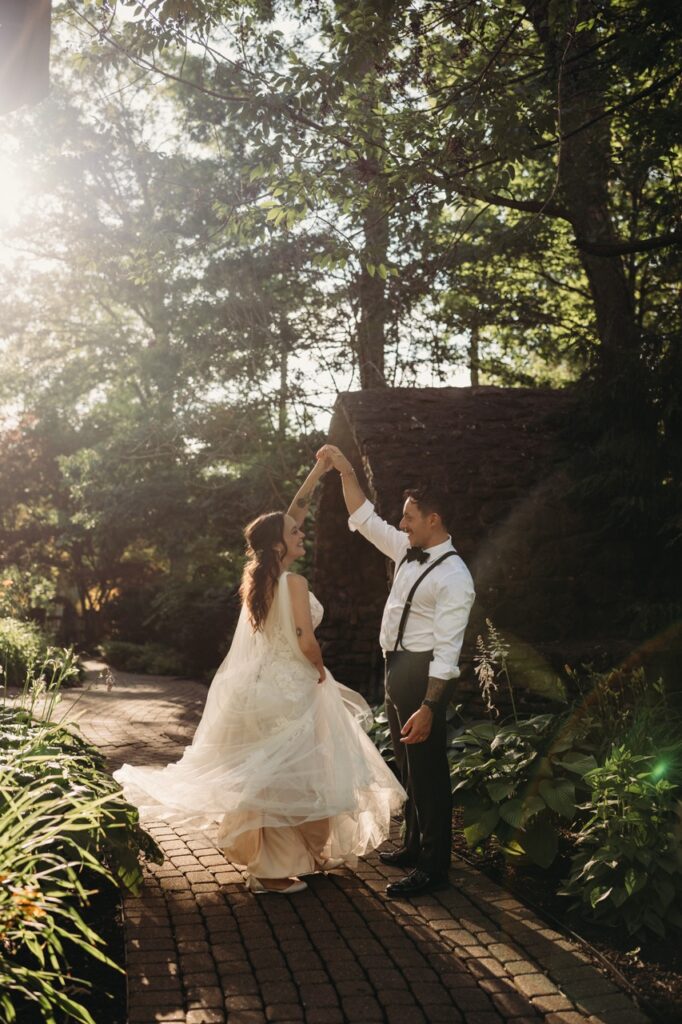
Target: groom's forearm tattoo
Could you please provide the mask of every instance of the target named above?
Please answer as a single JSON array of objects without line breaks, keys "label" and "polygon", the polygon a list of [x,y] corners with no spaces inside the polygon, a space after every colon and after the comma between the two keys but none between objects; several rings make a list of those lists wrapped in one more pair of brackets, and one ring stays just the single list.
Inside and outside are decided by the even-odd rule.
[{"label": "groom's forearm tattoo", "polygon": [[447,680],[440,679],[435,677],[429,677],[425,698],[426,700],[440,701],[444,694],[447,684]]}]

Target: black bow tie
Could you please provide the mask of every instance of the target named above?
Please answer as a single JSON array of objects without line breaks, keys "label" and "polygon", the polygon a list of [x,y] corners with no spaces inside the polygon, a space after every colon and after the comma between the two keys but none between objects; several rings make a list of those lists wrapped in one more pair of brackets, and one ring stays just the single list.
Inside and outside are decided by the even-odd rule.
[{"label": "black bow tie", "polygon": [[420,564],[426,562],[430,558],[430,554],[420,547],[409,547],[406,556],[408,562],[417,560]]}]

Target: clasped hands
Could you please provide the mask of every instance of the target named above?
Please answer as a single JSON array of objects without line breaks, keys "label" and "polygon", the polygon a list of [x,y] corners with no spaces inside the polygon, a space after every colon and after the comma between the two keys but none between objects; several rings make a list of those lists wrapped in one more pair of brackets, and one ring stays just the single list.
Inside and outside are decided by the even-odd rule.
[{"label": "clasped hands", "polygon": [[337,446],[326,444],[320,448],[316,454],[317,460],[327,464],[322,472],[327,472],[332,467],[341,473],[352,471],[352,467],[350,462],[343,454]]}]

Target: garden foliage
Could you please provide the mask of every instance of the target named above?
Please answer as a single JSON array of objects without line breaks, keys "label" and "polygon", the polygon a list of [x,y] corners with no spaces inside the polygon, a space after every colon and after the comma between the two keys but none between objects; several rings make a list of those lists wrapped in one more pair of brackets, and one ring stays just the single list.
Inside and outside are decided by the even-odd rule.
[{"label": "garden foliage", "polygon": [[635,755],[624,744],[613,748],[603,765],[589,773],[586,780],[591,785],[591,797],[582,809],[590,815],[577,836],[577,849],[563,893],[572,897],[576,907],[585,909],[595,920],[618,927],[625,926],[631,935],[648,930],[663,938],[669,927],[682,930],[682,857],[676,832],[679,786],[665,777],[669,766],[655,755]]},{"label": "garden foliage", "polygon": [[[604,925],[624,928],[641,939],[648,934],[660,936],[682,928],[682,860],[679,845],[682,780],[682,745],[679,715],[669,704],[662,682],[648,683],[642,671],[590,673],[581,682],[574,672],[567,675],[578,697],[533,713],[520,715],[507,660],[509,645],[490,622],[485,637],[478,637],[476,667],[488,720],[457,725],[458,709],[449,708],[448,745],[454,802],[462,808],[464,836],[472,849],[493,842],[511,864],[547,869],[554,865],[559,851],[572,853],[562,892],[582,915]],[[386,713],[378,708],[370,734],[387,762],[393,763]],[[505,693],[512,714],[503,719],[498,706]]]},{"label": "garden foliage", "polygon": [[[138,892],[142,877],[140,854],[160,862],[161,851],[140,826],[137,811],[122,798],[120,789],[110,776],[98,751],[62,724],[53,721],[61,678],[59,672],[49,688],[43,677],[26,685],[19,699],[0,705],[0,1005],[3,1020],[10,1024],[32,1008],[48,1024],[68,1018],[91,1024],[93,1019],[77,997],[88,981],[70,977],[70,955],[75,946],[114,967],[102,947],[102,941],[89,927],[82,913],[94,885],[99,888],[113,881],[126,891]],[[69,672],[69,652],[64,652],[65,673]]]}]

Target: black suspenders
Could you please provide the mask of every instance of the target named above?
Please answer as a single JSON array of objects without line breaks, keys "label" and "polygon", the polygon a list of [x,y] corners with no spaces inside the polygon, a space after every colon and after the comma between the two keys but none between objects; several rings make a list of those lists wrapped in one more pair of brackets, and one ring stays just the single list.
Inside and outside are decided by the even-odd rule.
[{"label": "black suspenders", "polygon": [[[426,576],[447,558],[458,553],[454,549],[447,552],[441,556],[435,561],[419,576],[409,592],[401,617],[396,642],[394,647],[394,651],[398,650],[402,645],[404,631],[410,612],[413,598],[417,589]],[[396,570],[396,575],[406,560],[406,555],[399,564]]]}]

